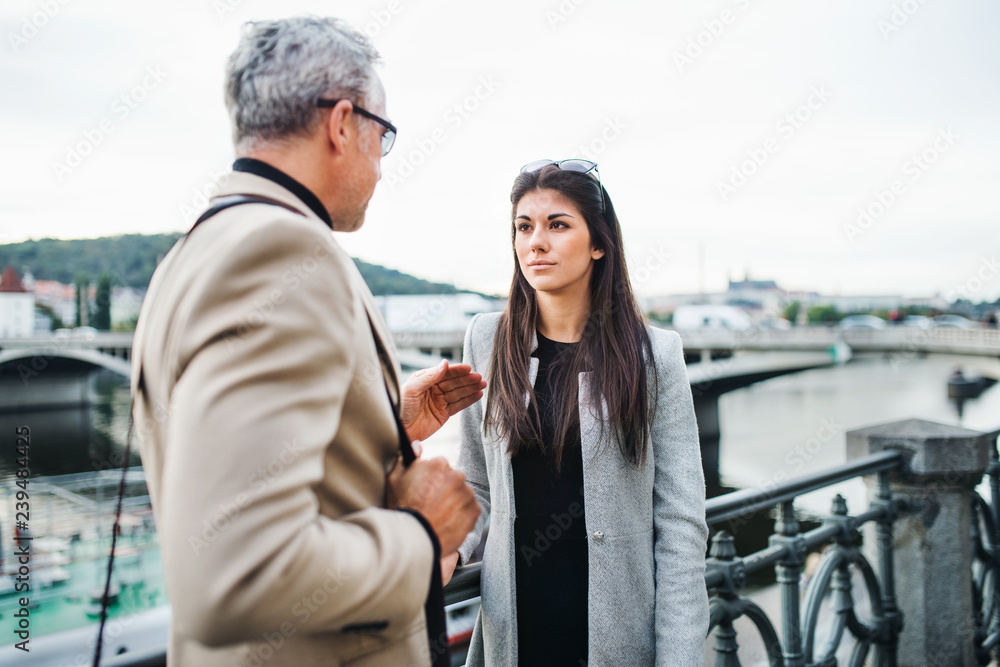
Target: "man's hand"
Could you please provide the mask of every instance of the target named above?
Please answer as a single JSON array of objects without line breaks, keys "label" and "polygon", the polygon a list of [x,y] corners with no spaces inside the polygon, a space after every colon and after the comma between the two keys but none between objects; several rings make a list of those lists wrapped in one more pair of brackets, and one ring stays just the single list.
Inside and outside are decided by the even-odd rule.
[{"label": "man's hand", "polygon": [[457,565],[459,557],[459,551],[454,551],[449,554],[442,557],[441,559],[442,581],[442,585],[446,586],[452,577]]},{"label": "man's hand", "polygon": [[443,457],[426,460],[418,459],[406,469],[399,458],[388,478],[387,491],[387,503],[389,507],[413,509],[421,514],[430,524],[437,536],[443,555],[457,550],[474,526],[481,510],[473,492],[467,484],[463,473],[453,469]]},{"label": "man's hand", "polygon": [[486,384],[479,373],[471,373],[471,366],[465,364],[449,365],[448,360],[443,360],[437,367],[416,371],[402,387],[401,419],[411,440],[424,440],[435,432],[452,416],[482,398]]}]

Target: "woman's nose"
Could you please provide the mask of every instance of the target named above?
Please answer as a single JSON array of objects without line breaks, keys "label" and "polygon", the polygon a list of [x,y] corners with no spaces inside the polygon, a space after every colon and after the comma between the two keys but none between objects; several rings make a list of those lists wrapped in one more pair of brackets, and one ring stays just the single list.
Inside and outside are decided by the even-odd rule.
[{"label": "woman's nose", "polygon": [[530,248],[533,250],[537,250],[544,251],[548,249],[548,245],[547,232],[544,230],[536,229],[533,233],[530,240]]}]

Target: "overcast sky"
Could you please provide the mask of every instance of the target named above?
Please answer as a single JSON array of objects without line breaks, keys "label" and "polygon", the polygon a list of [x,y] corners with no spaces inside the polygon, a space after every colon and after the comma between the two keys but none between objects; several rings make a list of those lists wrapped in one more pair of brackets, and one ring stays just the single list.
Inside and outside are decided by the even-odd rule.
[{"label": "overcast sky", "polygon": [[203,203],[201,195],[234,158],[221,90],[224,63],[245,21],[306,13],[338,15],[370,34],[383,57],[389,116],[401,129],[361,231],[337,237],[352,255],[429,279],[487,292],[506,292],[513,266],[509,242],[509,188],[521,165],[539,158],[589,157],[599,162],[601,176],[618,210],[638,291],[643,295],[724,289],[728,277],[772,278],[787,289],[843,294],[953,295],[962,289],[975,301],[1000,297],[1000,39],[1000,4],[990,0],[844,0],[823,3],[770,0],[659,2],[592,0],[473,2],[446,0],[305,1],[191,0],[151,3],[104,0],[5,0],[0,8],[0,151],[0,243],[47,237],[74,238],[186,230]]}]

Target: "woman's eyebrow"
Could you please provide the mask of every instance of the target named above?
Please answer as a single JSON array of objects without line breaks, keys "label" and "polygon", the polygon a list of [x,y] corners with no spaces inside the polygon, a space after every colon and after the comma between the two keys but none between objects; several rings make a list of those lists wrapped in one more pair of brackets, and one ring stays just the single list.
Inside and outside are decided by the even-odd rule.
[{"label": "woman's eyebrow", "polygon": [[[549,214],[547,218],[550,221],[556,218],[561,217],[569,217],[573,218],[574,216],[571,214],[560,212]],[[523,214],[516,216],[515,220],[526,220],[530,221],[531,217]]]}]

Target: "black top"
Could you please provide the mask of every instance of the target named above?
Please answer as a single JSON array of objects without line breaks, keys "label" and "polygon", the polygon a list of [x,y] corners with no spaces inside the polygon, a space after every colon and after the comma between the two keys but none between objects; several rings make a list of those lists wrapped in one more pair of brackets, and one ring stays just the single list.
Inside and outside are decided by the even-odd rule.
[{"label": "black top", "polygon": [[[556,471],[548,456],[536,447],[522,450],[512,460],[516,519],[514,523],[518,652],[520,666],[575,667],[586,665],[588,634],[588,547],[584,514],[583,467],[580,433],[578,426],[570,430],[563,452],[560,473]],[[550,443],[554,440],[555,420],[553,409],[554,390],[548,373],[552,362],[576,344],[555,342],[538,333],[538,349],[532,354],[540,360],[534,388],[539,407],[543,441]]]}]

